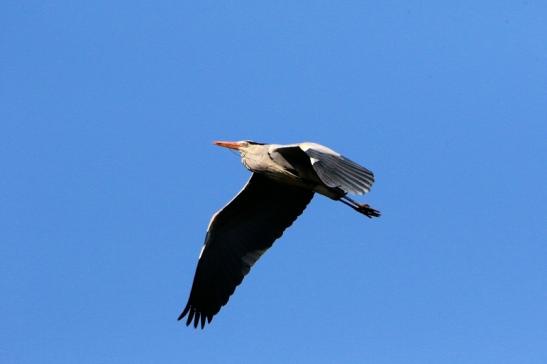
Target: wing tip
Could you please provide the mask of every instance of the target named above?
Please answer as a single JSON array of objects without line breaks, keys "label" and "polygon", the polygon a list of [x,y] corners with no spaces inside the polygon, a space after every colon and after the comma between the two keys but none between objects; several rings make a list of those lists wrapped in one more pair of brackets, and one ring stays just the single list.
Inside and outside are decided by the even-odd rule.
[{"label": "wing tip", "polygon": [[213,318],[214,314],[207,313],[199,311],[189,303],[188,303],[182,312],[177,319],[179,321],[183,319],[188,315],[187,319],[185,323],[186,326],[190,326],[192,324],[197,329],[199,325],[201,329],[205,328],[206,324],[210,324]]},{"label": "wing tip", "polygon": [[190,305],[189,302],[178,317],[177,320],[179,321],[183,319],[187,314],[190,309]]}]

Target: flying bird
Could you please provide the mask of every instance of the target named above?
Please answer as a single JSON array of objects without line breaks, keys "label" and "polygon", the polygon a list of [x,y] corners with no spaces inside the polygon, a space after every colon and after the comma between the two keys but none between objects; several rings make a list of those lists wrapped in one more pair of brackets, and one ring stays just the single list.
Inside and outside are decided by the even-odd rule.
[{"label": "flying bird", "polygon": [[325,146],[314,143],[306,143],[282,145],[278,144],[267,144],[250,141],[225,142],[216,140],[215,145],[238,151],[244,166],[253,173],[243,189],[224,207],[213,215],[208,226],[204,244],[200,254],[188,302],[178,319],[182,319],[187,315],[186,325],[192,323],[196,329],[200,323],[202,329],[227,302],[250,269],[262,255],[302,213],[314,195],[318,193],[343,203],[369,218],[380,216],[380,212],[365,204],[360,203],[348,197],[348,193],[360,195],[369,192],[374,181],[374,173]]}]

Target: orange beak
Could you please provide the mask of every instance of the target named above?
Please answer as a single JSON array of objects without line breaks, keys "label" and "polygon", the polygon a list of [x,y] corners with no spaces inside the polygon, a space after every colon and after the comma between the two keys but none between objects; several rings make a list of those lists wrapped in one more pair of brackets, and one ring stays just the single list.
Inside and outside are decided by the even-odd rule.
[{"label": "orange beak", "polygon": [[239,142],[220,141],[215,141],[212,143],[218,146],[236,150],[239,150],[241,146]]}]

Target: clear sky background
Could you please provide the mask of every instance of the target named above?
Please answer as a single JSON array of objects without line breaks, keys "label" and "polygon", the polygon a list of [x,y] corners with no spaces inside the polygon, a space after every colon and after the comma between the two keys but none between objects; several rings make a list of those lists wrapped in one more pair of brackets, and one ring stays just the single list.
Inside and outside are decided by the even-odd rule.
[{"label": "clear sky background", "polygon": [[[74,363],[547,363],[547,3],[543,1],[383,1],[379,2],[315,1],[222,2],[218,1],[3,1],[0,7],[0,285],[0,362],[5,364]],[[210,326],[201,332],[175,321],[187,298],[209,217],[239,190],[249,176],[236,155],[210,144],[217,139],[288,143],[308,140],[325,144],[376,172],[377,182],[364,200],[383,212],[381,219],[369,220],[341,204],[317,196],[304,214],[263,257]]]}]

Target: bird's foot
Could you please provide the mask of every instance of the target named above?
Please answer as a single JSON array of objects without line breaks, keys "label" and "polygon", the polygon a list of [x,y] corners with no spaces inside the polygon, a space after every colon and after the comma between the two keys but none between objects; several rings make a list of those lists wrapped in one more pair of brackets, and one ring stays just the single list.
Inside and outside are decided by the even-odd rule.
[{"label": "bird's foot", "polygon": [[380,211],[376,210],[372,208],[367,204],[356,204],[358,205],[354,209],[363,214],[369,218],[375,217],[379,217],[381,215]]},{"label": "bird's foot", "polygon": [[376,210],[372,208],[367,204],[362,204],[346,196],[342,196],[339,201],[347,205],[353,209],[363,214],[369,218],[375,217],[379,217],[381,215],[380,211]]}]

